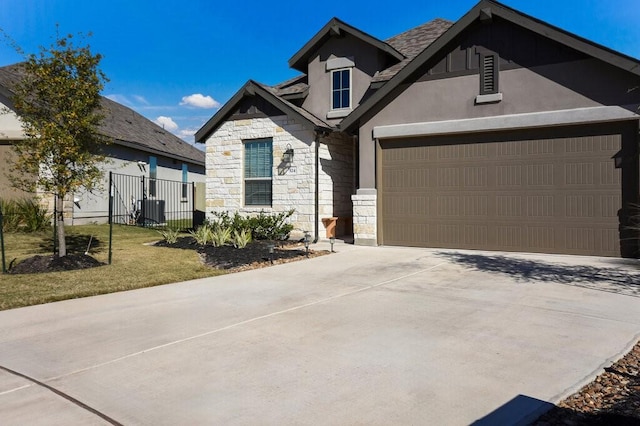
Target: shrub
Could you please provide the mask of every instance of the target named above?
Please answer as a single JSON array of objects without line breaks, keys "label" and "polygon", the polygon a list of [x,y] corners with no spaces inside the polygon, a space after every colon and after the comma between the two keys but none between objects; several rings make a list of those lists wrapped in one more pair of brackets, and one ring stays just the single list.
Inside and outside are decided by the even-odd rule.
[{"label": "shrub", "polygon": [[231,240],[232,231],[231,228],[218,227],[213,229],[211,233],[211,240],[214,247],[219,247],[224,245]]},{"label": "shrub", "polygon": [[290,233],[293,229],[293,225],[286,223],[287,219],[292,216],[295,211],[295,209],[288,210],[290,211],[274,214],[266,214],[263,210],[256,216],[248,218],[248,226],[251,230],[253,239],[258,240],[284,240],[288,238]]},{"label": "shrub", "polygon": [[51,226],[51,216],[47,211],[37,200],[31,199],[22,199],[17,201],[19,211],[22,217],[22,230],[25,232],[37,232],[44,231]]},{"label": "shrub", "polygon": [[3,215],[3,223],[2,230],[5,232],[17,232],[21,221],[21,216],[18,214],[16,201],[12,200],[0,200],[0,208]]},{"label": "shrub", "polygon": [[28,233],[46,231],[51,225],[51,216],[47,211],[47,209],[40,204],[37,199],[28,198],[13,200],[0,200],[0,209],[2,209],[3,219],[3,231],[8,232],[24,232]]},{"label": "shrub", "polygon": [[233,232],[233,243],[235,247],[240,249],[244,248],[251,242],[252,238],[251,231],[248,229],[242,229],[241,231],[235,230]]},{"label": "shrub", "polygon": [[248,228],[248,218],[241,215],[236,211],[233,216],[230,216],[228,212],[224,212],[220,213],[216,212],[213,213],[214,219],[208,225],[213,229],[224,228],[228,228],[232,230],[240,231],[244,229]]},{"label": "shrub", "polygon": [[178,238],[179,232],[177,229],[167,228],[166,229],[157,231],[157,232],[161,234],[163,238],[168,244],[172,244],[176,243]]},{"label": "shrub", "polygon": [[205,245],[211,240],[212,236],[212,231],[210,227],[205,224],[200,226],[194,231],[189,231],[195,240],[197,244],[201,245]]},{"label": "shrub", "polygon": [[210,226],[214,229],[230,229],[239,233],[246,229],[250,229],[253,240],[284,240],[288,238],[290,233],[293,229],[293,225],[286,222],[293,214],[296,210],[292,209],[286,212],[270,214],[261,211],[258,215],[244,217],[237,212],[232,216],[226,212],[219,213],[217,212],[213,213],[214,219],[210,222]]}]

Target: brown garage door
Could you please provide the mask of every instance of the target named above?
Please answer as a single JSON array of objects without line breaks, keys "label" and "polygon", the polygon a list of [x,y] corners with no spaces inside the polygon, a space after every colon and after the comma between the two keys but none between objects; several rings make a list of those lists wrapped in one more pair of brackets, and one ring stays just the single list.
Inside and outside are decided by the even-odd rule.
[{"label": "brown garage door", "polygon": [[381,243],[387,245],[457,248],[613,256],[620,255],[617,211],[621,206],[621,177],[612,157],[621,149],[621,134],[614,132],[591,132],[587,129],[570,128],[533,132],[421,138],[381,141],[379,155],[379,183],[381,210]]}]

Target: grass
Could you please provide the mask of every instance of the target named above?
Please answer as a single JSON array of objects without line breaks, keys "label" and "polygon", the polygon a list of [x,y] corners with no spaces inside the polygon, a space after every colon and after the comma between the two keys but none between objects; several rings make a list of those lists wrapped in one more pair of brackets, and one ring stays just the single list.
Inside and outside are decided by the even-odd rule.
[{"label": "grass", "polygon": [[[147,287],[188,280],[219,275],[224,272],[206,267],[200,261],[195,250],[180,250],[150,246],[143,244],[162,239],[156,230],[120,225],[113,225],[113,238],[112,264],[100,267],[83,270],[22,275],[0,274],[0,311],[20,307]],[[91,247],[88,253],[100,261],[107,263],[108,258],[109,230],[108,225],[85,225],[81,226],[66,227],[68,249],[68,253],[84,253],[92,235]],[[37,254],[52,254],[52,233],[21,234],[17,233],[5,234],[5,247],[7,266],[14,259],[18,261]]]}]

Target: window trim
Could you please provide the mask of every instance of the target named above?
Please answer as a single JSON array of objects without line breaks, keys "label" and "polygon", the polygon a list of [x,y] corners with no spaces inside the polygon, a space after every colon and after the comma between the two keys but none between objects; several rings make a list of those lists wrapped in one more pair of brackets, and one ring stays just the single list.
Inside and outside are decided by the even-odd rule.
[{"label": "window trim", "polygon": [[[331,108],[328,117],[332,112],[345,111],[351,111],[353,103],[352,97],[353,91],[353,76],[352,67],[344,67],[330,70],[330,100],[329,98]],[[342,72],[347,71],[349,75],[349,85],[348,89],[349,97],[349,104],[347,107],[343,107],[335,108],[334,106],[333,99],[334,93],[336,90],[334,87],[334,74],[338,72]],[[343,88],[339,89],[336,89],[341,91],[346,90]]]},{"label": "window trim", "polygon": [[[273,138],[259,138],[255,139],[242,140],[243,148],[242,180],[242,205],[247,208],[266,207],[271,208],[273,205],[273,170],[274,164],[273,151]],[[270,158],[270,177],[245,177],[246,173],[247,159],[247,145],[254,143],[259,143],[262,142],[269,142],[271,155]],[[270,182],[270,204],[247,204],[246,181],[261,182]]]}]

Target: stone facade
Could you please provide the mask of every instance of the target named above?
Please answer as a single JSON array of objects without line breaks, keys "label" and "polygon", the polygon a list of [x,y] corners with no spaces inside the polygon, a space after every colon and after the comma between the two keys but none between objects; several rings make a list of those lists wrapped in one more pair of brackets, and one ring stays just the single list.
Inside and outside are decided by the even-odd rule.
[{"label": "stone facade", "polygon": [[[213,213],[229,213],[254,214],[259,212],[274,213],[296,209],[291,221],[297,231],[308,231],[314,234],[315,204],[315,166],[316,135],[312,127],[301,124],[286,116],[225,121],[206,141],[206,196],[207,214],[210,219]],[[351,139],[331,135],[320,138],[319,161],[319,237],[324,237],[322,218],[338,216],[351,217],[351,203],[350,196],[353,192],[353,151]],[[273,138],[272,206],[244,206],[243,166],[244,148],[243,142],[263,138]],[[283,154],[289,147],[294,151],[293,161],[289,164],[282,162]]]},{"label": "stone facade", "polygon": [[358,245],[368,245],[373,246],[377,245],[377,193],[375,189],[359,189],[357,194],[352,196],[353,206],[353,220],[354,242]]}]

